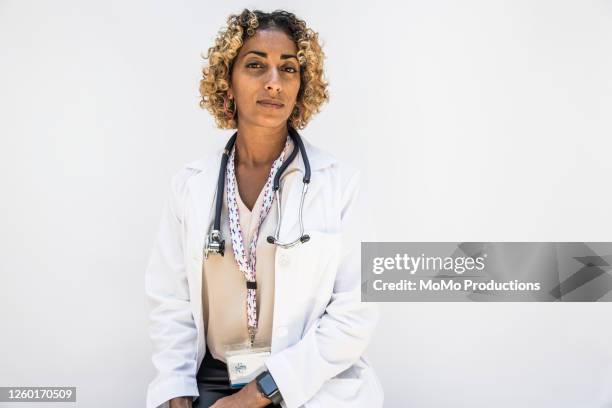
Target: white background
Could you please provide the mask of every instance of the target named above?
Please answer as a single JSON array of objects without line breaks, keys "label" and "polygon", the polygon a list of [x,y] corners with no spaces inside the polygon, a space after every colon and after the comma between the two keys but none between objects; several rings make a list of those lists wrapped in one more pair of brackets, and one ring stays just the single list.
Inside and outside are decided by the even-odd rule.
[{"label": "white background", "polygon": [[[228,15],[245,7],[262,9],[289,8],[321,34],[332,100],[302,134],[315,144],[361,167],[366,177],[363,193],[371,198],[371,221],[366,240],[390,241],[612,241],[611,185],[612,161],[612,5],[610,1],[342,1],[287,3],[283,1],[53,1],[0,0],[0,271],[0,386],[78,386],[78,407],[143,407],[146,387],[153,376],[144,290],[144,272],[172,175],[186,162],[202,157],[232,134],[215,128],[211,116],[198,107],[198,83],[204,54]],[[385,387],[387,407],[612,407],[612,305],[605,303],[414,303],[381,305],[382,319],[368,353]]]}]

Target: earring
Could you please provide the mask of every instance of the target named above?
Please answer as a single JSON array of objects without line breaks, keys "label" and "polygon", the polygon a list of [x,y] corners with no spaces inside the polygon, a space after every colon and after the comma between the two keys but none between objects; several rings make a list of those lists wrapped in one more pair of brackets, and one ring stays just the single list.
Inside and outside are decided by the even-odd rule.
[{"label": "earring", "polygon": [[[233,98],[234,97],[224,97],[224,110],[227,118],[234,119],[236,114],[237,108],[235,101]],[[231,115],[230,116],[228,104],[228,99],[233,101],[233,107]]]}]

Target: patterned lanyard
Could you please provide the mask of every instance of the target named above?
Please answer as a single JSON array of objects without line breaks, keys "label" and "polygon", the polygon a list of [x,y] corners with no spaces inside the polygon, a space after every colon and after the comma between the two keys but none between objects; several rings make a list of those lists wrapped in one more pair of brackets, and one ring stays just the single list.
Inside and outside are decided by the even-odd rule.
[{"label": "patterned lanyard", "polygon": [[263,221],[271,209],[274,197],[272,190],[272,184],[277,171],[281,166],[289,146],[289,136],[287,138],[285,146],[279,157],[273,163],[266,183],[263,188],[264,194],[261,210],[253,236],[249,246],[248,259],[246,254],[243,235],[240,224],[237,200],[237,184],[234,165],[235,147],[234,147],[228,160],[226,176],[227,194],[227,202],[229,215],[230,229],[233,251],[239,270],[244,273],[247,289],[247,326],[250,338],[251,346],[253,345],[258,323],[257,319],[256,292],[256,247],[260,228]]}]

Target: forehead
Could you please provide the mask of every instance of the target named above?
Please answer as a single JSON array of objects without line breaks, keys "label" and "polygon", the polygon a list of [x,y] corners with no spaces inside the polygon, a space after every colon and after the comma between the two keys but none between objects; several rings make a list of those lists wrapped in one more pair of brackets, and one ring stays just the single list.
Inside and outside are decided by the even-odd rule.
[{"label": "forehead", "polygon": [[297,54],[297,47],[294,41],[283,31],[276,29],[262,29],[264,30],[259,30],[251,37],[246,40],[239,53],[239,57],[250,51],[259,51],[267,53],[269,57],[272,56],[279,56],[282,54]]}]

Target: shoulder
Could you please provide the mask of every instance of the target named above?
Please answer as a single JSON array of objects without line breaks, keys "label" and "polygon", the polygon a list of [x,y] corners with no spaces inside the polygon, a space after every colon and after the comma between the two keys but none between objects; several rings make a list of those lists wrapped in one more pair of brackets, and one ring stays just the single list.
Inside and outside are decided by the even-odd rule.
[{"label": "shoulder", "polygon": [[304,138],[304,144],[311,163],[312,171],[321,171],[326,172],[335,180],[337,185],[342,189],[359,184],[361,171],[356,165],[348,161],[340,159],[333,154],[317,146]]},{"label": "shoulder", "polygon": [[361,193],[361,169],[351,162],[337,158],[335,155],[318,147],[304,139],[306,150],[311,162],[313,182],[317,178],[325,185],[329,192],[329,196],[333,201],[333,207],[337,209],[342,218],[346,215],[350,208],[358,206],[363,206]]},{"label": "shoulder", "polygon": [[217,168],[220,162],[223,151],[223,148],[218,148],[204,156],[195,160],[188,162],[183,165],[182,171],[193,172],[193,173],[210,171]]},{"label": "shoulder", "polygon": [[208,154],[201,158],[184,163],[177,171],[175,171],[171,177],[170,186],[170,191],[173,202],[176,208],[182,208],[189,193],[190,182],[199,175],[206,174],[213,171],[218,172],[222,150],[218,148],[218,151]]},{"label": "shoulder", "polygon": [[350,247],[362,237],[364,226],[369,218],[367,214],[368,203],[364,201],[366,197],[362,194],[362,170],[356,163],[360,158],[340,159],[335,155],[320,148],[308,143],[307,153],[314,158],[318,157],[320,167],[318,172],[313,171],[313,183],[317,177],[326,193],[318,205],[325,207],[324,213],[333,214],[330,230],[342,230],[344,245]]}]

